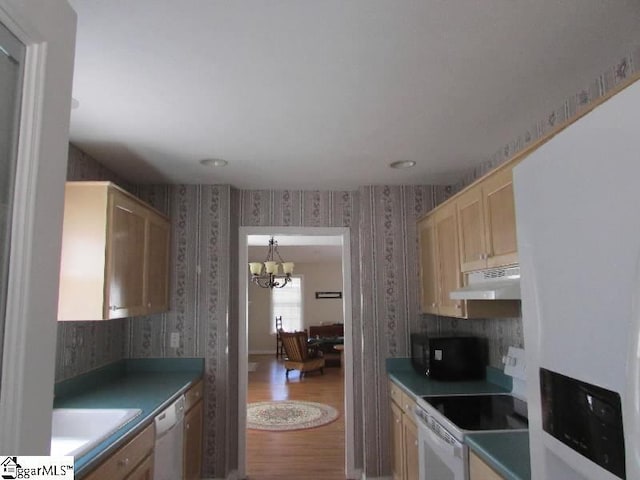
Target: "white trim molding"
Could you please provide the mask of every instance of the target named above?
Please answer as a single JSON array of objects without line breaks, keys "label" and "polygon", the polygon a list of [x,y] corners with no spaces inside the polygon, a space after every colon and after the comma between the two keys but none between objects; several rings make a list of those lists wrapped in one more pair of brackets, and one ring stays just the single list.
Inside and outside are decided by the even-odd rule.
[{"label": "white trim molding", "polygon": [[75,45],[76,15],[65,0],[0,0],[0,20],[26,47],[14,199],[6,318],[0,398],[0,444],[5,452],[20,455],[48,455],[50,448],[51,416],[54,384],[60,249],[69,134],[69,119]]},{"label": "white trim molding", "polygon": [[248,235],[271,235],[284,236],[291,235],[314,236],[341,236],[342,254],[344,335],[345,426],[345,477],[351,479],[358,479],[361,472],[355,468],[355,445],[353,373],[353,333],[351,275],[350,229],[346,227],[284,227],[268,226],[266,227],[240,227],[239,236],[239,337],[238,360],[239,377],[238,388],[238,430],[238,478],[244,478],[246,474],[246,417],[248,362],[248,249]]}]

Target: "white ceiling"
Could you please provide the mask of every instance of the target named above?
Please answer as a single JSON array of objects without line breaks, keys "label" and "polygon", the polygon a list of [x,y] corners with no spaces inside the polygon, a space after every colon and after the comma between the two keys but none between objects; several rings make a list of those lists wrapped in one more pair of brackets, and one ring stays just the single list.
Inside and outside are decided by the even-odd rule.
[{"label": "white ceiling", "polygon": [[[71,116],[71,141],[113,169],[135,182],[228,183],[240,188],[352,189],[360,185],[448,183],[518,135],[640,43],[640,3],[635,0],[322,0],[249,0],[227,1],[201,0],[69,0],[78,13],[77,51],[73,95],[80,103]],[[390,170],[387,163],[398,160],[416,160],[417,167],[404,171]],[[198,164],[200,158],[227,159],[229,166],[214,169]]]}]

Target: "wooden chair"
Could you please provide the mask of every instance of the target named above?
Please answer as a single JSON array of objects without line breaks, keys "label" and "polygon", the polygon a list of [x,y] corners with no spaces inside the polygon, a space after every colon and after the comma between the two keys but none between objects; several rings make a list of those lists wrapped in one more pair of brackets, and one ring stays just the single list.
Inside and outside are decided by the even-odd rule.
[{"label": "wooden chair", "polygon": [[275,317],[276,341],[276,358],[283,357],[284,355],[284,351],[281,336],[282,331],[283,333],[282,324],[282,316]]},{"label": "wooden chair", "polygon": [[307,336],[306,332],[281,332],[282,343],[287,357],[284,362],[287,378],[291,370],[299,370],[301,378],[306,372],[318,370],[323,374],[323,369],[325,365],[325,361],[318,353],[316,349],[310,348],[307,343]]}]

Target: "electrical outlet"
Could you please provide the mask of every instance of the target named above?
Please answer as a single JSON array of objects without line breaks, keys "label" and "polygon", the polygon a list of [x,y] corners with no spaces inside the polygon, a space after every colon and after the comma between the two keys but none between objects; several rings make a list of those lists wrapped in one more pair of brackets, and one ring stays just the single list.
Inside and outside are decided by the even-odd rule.
[{"label": "electrical outlet", "polygon": [[173,348],[179,348],[180,344],[180,333],[178,332],[172,332],[170,335],[170,347]]},{"label": "electrical outlet", "polygon": [[525,351],[522,349],[510,346],[508,350],[507,356],[503,358],[503,363],[505,364],[504,371],[505,374],[514,377],[526,380],[526,370]]}]

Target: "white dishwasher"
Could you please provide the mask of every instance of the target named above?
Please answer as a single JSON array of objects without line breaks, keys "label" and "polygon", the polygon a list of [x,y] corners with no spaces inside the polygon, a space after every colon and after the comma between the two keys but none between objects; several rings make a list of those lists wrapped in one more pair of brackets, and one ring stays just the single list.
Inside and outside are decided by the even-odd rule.
[{"label": "white dishwasher", "polygon": [[175,480],[182,479],[183,471],[183,434],[184,412],[184,395],[181,395],[176,401],[155,417],[155,439],[154,462],[154,480]]}]

